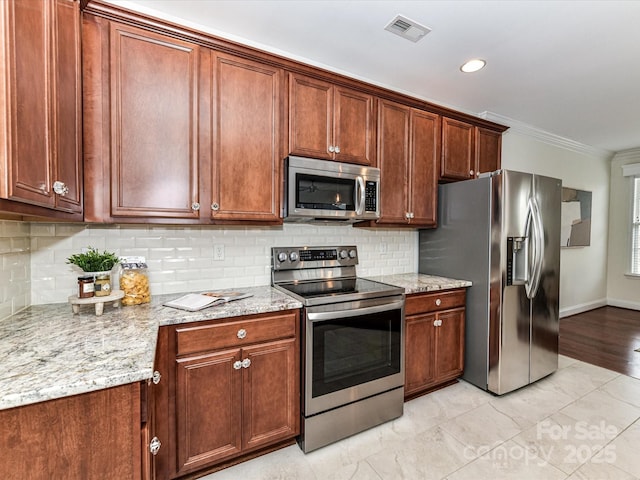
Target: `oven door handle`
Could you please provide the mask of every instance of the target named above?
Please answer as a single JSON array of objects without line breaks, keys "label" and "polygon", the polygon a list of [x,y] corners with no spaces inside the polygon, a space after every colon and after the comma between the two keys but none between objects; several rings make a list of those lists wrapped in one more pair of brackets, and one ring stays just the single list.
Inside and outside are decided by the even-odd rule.
[{"label": "oven door handle", "polygon": [[392,302],[374,306],[344,310],[325,312],[307,312],[307,319],[312,322],[318,322],[330,320],[371,314],[398,309],[402,309],[404,305],[404,301],[402,300]]}]

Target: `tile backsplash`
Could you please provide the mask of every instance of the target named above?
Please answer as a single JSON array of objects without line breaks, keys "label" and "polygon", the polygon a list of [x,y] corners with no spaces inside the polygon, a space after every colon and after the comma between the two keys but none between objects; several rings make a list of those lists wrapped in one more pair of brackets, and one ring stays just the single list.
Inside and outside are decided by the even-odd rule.
[{"label": "tile backsplash", "polygon": [[29,223],[10,221],[0,221],[0,319],[5,318],[21,310],[31,304],[30,257],[30,227]]},{"label": "tile backsplash", "polygon": [[[79,270],[65,262],[68,257],[86,247],[112,251],[119,255],[141,255],[146,257],[152,294],[165,294],[226,288],[237,288],[270,284],[271,266],[270,250],[272,246],[307,245],[357,245],[359,253],[358,276],[417,272],[418,233],[413,230],[363,229],[342,225],[338,226],[291,224],[275,227],[207,227],[100,225],[40,223],[15,224],[25,226],[30,242],[30,259],[24,267],[28,271],[30,262],[30,285],[22,287],[30,292],[30,304],[41,304],[66,302],[69,296],[76,292]],[[214,251],[217,247],[224,257],[221,261],[215,258]],[[11,275],[3,266],[3,276]]]}]

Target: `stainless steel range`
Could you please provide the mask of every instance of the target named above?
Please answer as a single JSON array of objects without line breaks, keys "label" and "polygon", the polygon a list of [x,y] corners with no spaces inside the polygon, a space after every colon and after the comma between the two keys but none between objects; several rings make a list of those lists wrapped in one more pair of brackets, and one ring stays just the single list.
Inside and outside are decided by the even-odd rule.
[{"label": "stainless steel range", "polygon": [[303,302],[302,346],[302,413],[300,447],[306,453],[402,415],[404,395],[404,289],[356,277],[357,249],[354,245],[338,247],[289,247],[272,249],[272,285]]}]

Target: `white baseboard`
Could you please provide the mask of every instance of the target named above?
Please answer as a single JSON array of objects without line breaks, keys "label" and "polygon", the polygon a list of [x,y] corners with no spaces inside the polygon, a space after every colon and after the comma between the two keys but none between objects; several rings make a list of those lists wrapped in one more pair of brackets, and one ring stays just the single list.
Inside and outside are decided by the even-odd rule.
[{"label": "white baseboard", "polygon": [[[581,304],[561,309],[560,309],[559,313],[559,317],[561,318],[582,313],[587,311],[605,306],[610,304],[607,299],[600,299],[595,301]],[[629,308],[628,306],[624,308]]]},{"label": "white baseboard", "polygon": [[607,303],[610,307],[611,306],[629,309],[636,310],[640,310],[640,302],[632,302],[627,300],[609,299],[608,298]]}]

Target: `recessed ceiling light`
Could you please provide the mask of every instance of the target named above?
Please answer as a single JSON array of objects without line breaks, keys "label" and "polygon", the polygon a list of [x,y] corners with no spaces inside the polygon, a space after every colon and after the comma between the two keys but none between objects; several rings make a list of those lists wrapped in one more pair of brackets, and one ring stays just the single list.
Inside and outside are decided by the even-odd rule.
[{"label": "recessed ceiling light", "polygon": [[460,67],[461,72],[470,73],[475,72],[481,69],[486,65],[486,61],[481,59],[473,59],[468,61]]}]

